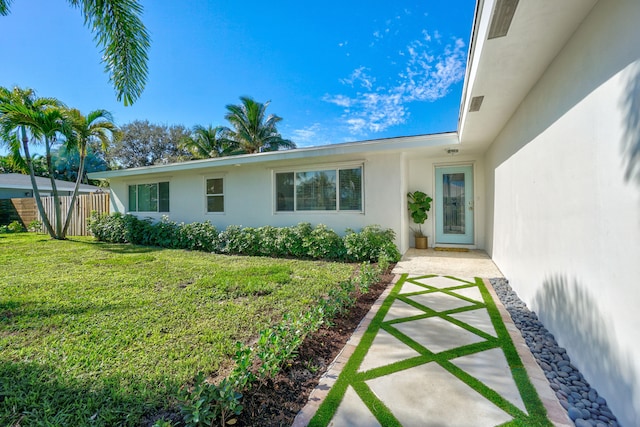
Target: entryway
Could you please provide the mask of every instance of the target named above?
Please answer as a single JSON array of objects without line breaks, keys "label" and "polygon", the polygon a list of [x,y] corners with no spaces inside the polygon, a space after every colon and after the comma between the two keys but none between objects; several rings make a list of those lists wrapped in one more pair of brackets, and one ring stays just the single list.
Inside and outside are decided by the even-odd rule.
[{"label": "entryway", "polygon": [[473,169],[472,165],[436,167],[436,189],[435,193],[436,223],[436,244],[455,244],[470,245],[474,244],[474,222]]}]

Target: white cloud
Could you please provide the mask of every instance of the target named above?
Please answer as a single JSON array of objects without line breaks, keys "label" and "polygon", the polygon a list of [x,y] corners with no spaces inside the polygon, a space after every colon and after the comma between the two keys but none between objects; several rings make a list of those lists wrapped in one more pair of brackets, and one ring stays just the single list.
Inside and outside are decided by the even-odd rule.
[{"label": "white cloud", "polygon": [[350,107],[352,105],[358,101],[356,101],[344,95],[332,95],[326,94],[322,99],[326,102],[332,103],[339,106],[346,108]]},{"label": "white cloud", "polygon": [[349,86],[354,87],[354,84],[358,84],[366,89],[371,90],[376,79],[367,74],[365,67],[359,67],[353,71],[351,75],[347,78],[338,80],[342,83]]},{"label": "white cloud", "polygon": [[318,134],[321,129],[321,125],[319,123],[315,123],[311,125],[301,129],[296,129],[291,132],[292,135],[291,138],[298,146],[308,146],[312,145],[317,144]]},{"label": "white cloud", "polygon": [[432,102],[444,97],[448,94],[451,86],[463,79],[466,55],[465,44],[460,38],[453,39],[451,43],[443,46],[440,34],[435,30],[432,37],[426,30],[422,32],[422,38],[410,42],[403,51],[398,52],[398,62],[402,64],[403,70],[398,75],[397,80],[385,85],[377,84],[369,69],[363,66],[356,68],[349,77],[339,80],[342,84],[357,90],[352,96],[341,94],[324,96],[323,100],[337,105],[343,108],[343,120],[353,134],[364,134],[368,132],[380,132],[392,126],[404,123],[409,115],[408,104],[415,101]]}]

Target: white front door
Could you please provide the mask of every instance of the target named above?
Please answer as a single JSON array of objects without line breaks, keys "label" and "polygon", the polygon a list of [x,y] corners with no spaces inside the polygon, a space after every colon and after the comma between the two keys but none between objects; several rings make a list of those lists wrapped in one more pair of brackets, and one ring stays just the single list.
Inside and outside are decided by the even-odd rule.
[{"label": "white front door", "polygon": [[436,198],[435,202],[436,214],[436,243],[447,244],[474,244],[473,165],[465,166],[436,167]]}]

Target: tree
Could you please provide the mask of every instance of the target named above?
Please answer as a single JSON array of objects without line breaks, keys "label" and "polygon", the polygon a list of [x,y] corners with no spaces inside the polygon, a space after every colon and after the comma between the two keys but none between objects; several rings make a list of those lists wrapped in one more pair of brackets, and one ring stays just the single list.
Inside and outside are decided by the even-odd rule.
[{"label": "tree", "polygon": [[247,97],[241,97],[241,105],[227,105],[226,108],[228,112],[225,117],[230,123],[232,128],[225,128],[226,138],[230,144],[237,144],[241,152],[249,154],[267,151],[276,151],[282,149],[289,149],[296,148],[295,143],[282,137],[275,126],[283,119],[273,114],[265,117],[265,113],[270,101],[263,104],[255,101],[251,98]]},{"label": "tree", "polygon": [[[78,176],[80,161],[80,154],[77,149],[73,148],[67,149],[64,145],[55,150],[52,154],[54,164],[55,178],[64,181],[75,182]],[[105,171],[109,169],[108,165],[101,154],[96,154],[89,144],[84,162],[84,172],[81,178],[81,183],[88,184],[94,184],[88,179],[87,174],[94,172]]]},{"label": "tree", "polygon": [[[12,91],[0,86],[0,138],[8,145],[13,163],[24,165],[29,172],[34,193],[34,197],[45,228],[52,238],[59,238],[62,228],[59,204],[51,159],[51,144],[55,143],[57,132],[68,132],[68,126],[61,111],[62,103],[54,98],[38,98],[32,89],[23,89],[16,87]],[[56,229],[54,230],[44,210],[35,178],[34,167],[29,148],[29,135],[35,143],[43,142],[45,146],[47,169],[51,182],[56,212]]]},{"label": "tree", "polygon": [[[23,157],[20,154],[19,160],[16,161],[11,154],[6,156],[0,156],[0,173],[12,173],[29,174],[29,170]],[[44,177],[48,177],[45,159],[40,155],[32,155],[32,163],[35,176]]]},{"label": "tree", "polygon": [[220,126],[210,126],[206,127],[197,125],[192,129],[192,134],[182,142],[182,146],[188,150],[192,154],[194,159],[203,159],[227,156],[233,154],[237,151],[237,144],[233,143],[224,137],[224,127]]},{"label": "tree", "polygon": [[[143,8],[136,0],[67,0],[72,7],[80,9],[86,26],[90,28],[95,35],[94,39],[101,51],[105,70],[109,75],[109,79],[115,89],[118,102],[123,100],[125,105],[132,105],[141,94],[145,87],[147,76],[147,53],[150,43],[150,38],[140,18]],[[12,0],[0,0],[0,15],[4,16],[9,13],[9,7]]]},{"label": "tree", "polygon": [[182,147],[182,142],[189,136],[189,132],[184,126],[178,125],[170,126],[152,124],[146,121],[135,121],[122,126],[117,136],[105,153],[105,158],[112,168],[129,168],[176,162],[189,159],[192,155]]},{"label": "tree", "polygon": [[71,149],[76,149],[79,154],[79,165],[73,193],[62,232],[62,239],[66,236],[80,184],[84,176],[85,164],[85,160],[87,156],[87,150],[89,142],[99,141],[103,149],[106,149],[110,141],[110,136],[117,133],[118,130],[113,121],[112,115],[107,111],[102,109],[92,111],[86,116],[82,115],[80,111],[76,109],[70,109],[65,112],[71,126],[70,138],[67,138],[65,147],[68,152]]}]

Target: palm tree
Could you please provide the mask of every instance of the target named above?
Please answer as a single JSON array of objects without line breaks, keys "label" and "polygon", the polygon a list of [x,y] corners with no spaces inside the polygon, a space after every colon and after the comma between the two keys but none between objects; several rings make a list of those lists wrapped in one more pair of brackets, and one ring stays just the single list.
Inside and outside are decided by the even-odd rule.
[{"label": "palm tree", "polygon": [[[95,34],[94,39],[101,50],[105,68],[116,91],[118,101],[124,100],[124,105],[132,105],[143,92],[147,77],[147,53],[150,43],[150,38],[140,18],[143,9],[137,0],[68,0],[70,5],[81,10],[85,23]],[[9,7],[12,0],[0,0],[0,15],[4,16],[9,13]]]},{"label": "palm tree", "polygon": [[118,128],[113,122],[113,118],[110,112],[101,109],[92,111],[86,116],[82,115],[80,111],[76,109],[68,109],[66,114],[71,126],[71,133],[66,140],[65,147],[68,151],[75,148],[79,153],[79,166],[73,193],[62,232],[61,238],[65,238],[70,223],[80,184],[83,178],[88,144],[92,142],[100,142],[103,150],[105,149],[110,141],[110,137],[118,132]]},{"label": "palm tree", "polygon": [[192,135],[185,139],[182,143],[183,147],[193,154],[194,158],[199,159],[213,158],[227,156],[235,153],[238,145],[225,138],[224,133],[224,127],[220,126],[215,127],[211,126],[205,127],[197,124],[192,131]]},{"label": "palm tree", "polygon": [[[43,207],[35,177],[33,162],[29,147],[29,133],[35,142],[43,138],[48,141],[55,137],[54,127],[62,128],[62,119],[59,109],[62,104],[56,98],[37,98],[33,89],[23,89],[15,87],[12,91],[0,86],[0,139],[7,143],[13,163],[25,167],[29,172],[37,207],[43,221],[45,228],[52,238],[57,238]],[[47,163],[49,171],[49,175],[53,182],[52,189],[57,193],[53,176],[50,158],[50,147],[48,147],[48,156]],[[23,158],[21,149],[24,154]]]},{"label": "palm tree", "polygon": [[225,117],[231,124],[233,129],[225,128],[226,137],[231,143],[235,143],[243,153],[251,154],[266,151],[276,151],[280,149],[289,149],[296,148],[295,143],[289,140],[283,139],[275,126],[283,119],[275,115],[270,115],[265,118],[265,111],[270,103],[270,100],[263,104],[255,101],[251,98],[247,97],[241,97],[242,104],[238,105],[226,105],[228,112]]}]

